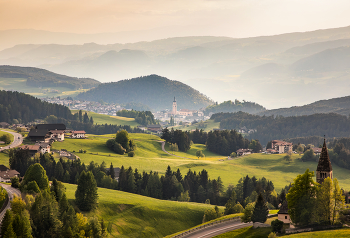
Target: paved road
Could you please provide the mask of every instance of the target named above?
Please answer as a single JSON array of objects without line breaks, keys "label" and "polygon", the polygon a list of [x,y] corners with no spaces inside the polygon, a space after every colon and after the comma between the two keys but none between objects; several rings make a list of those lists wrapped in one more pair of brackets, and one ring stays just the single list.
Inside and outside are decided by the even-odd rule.
[{"label": "paved road", "polygon": [[250,226],[252,226],[252,223],[242,223],[241,221],[233,220],[234,221],[230,221],[212,226],[208,227],[202,229],[187,235],[181,237],[188,238],[209,238],[214,237],[221,234],[234,230]]},{"label": "paved road", "polygon": [[22,144],[23,142],[23,138],[21,134],[6,130],[2,130],[2,131],[12,134],[14,137],[14,141],[9,145],[4,147],[0,147],[0,151],[7,149],[13,148],[18,146]]},{"label": "paved road", "polygon": [[7,205],[4,210],[0,213],[0,222],[2,222],[2,220],[5,214],[7,209],[10,209],[10,201],[12,201],[14,196],[15,195],[19,197],[21,196],[21,192],[17,189],[13,188],[9,185],[4,184],[0,183],[0,187],[1,186],[6,189],[7,192],[9,197],[9,201]]}]

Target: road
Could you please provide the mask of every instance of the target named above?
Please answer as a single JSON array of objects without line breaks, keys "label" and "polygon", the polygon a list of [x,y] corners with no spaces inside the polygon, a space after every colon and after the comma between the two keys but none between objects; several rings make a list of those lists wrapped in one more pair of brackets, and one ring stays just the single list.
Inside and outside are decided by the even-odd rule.
[{"label": "road", "polygon": [[14,137],[14,141],[9,145],[4,147],[0,147],[0,151],[7,149],[13,148],[18,146],[22,144],[23,142],[23,138],[21,134],[6,130],[2,130],[2,131],[12,134]]},{"label": "road", "polygon": [[9,201],[5,208],[0,214],[0,222],[2,222],[2,220],[5,214],[7,209],[10,209],[11,203],[10,205],[10,201],[12,201],[14,196],[15,195],[19,197],[21,196],[21,192],[17,189],[13,188],[9,185],[4,184],[0,183],[0,187],[1,186],[6,189],[7,192],[9,197]]},{"label": "road", "polygon": [[242,222],[238,220],[234,220],[211,226],[207,227],[186,235],[180,237],[189,238],[209,238],[214,237],[221,234],[234,230],[250,226],[252,226],[252,223],[242,223]]}]

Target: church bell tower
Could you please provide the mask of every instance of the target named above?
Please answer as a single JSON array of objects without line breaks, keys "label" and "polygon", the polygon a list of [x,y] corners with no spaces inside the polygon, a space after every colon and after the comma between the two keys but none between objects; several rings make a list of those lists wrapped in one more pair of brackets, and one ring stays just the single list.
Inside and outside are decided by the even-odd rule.
[{"label": "church bell tower", "polygon": [[333,178],[333,174],[331,162],[329,158],[329,156],[325,140],[324,138],[324,142],[323,146],[319,160],[316,172],[316,179],[317,183],[321,183],[323,182],[325,178],[330,177],[332,180]]},{"label": "church bell tower", "polygon": [[175,99],[175,96],[174,98],[172,110],[172,114],[175,115],[177,114],[177,103]]}]

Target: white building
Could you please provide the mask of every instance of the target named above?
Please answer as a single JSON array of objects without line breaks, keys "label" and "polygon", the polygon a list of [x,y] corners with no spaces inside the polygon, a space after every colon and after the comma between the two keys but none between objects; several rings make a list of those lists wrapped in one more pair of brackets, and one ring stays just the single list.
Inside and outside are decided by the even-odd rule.
[{"label": "white building", "polygon": [[74,138],[85,138],[85,136],[86,132],[84,131],[72,131],[71,136],[69,137]]}]

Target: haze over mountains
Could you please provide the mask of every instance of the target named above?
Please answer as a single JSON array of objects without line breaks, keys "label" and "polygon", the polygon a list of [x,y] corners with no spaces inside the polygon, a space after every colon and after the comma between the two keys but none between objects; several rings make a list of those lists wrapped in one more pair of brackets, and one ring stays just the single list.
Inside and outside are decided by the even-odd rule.
[{"label": "haze over mountains", "polygon": [[[350,27],[339,28],[300,33],[295,33],[239,39],[224,37],[181,37],[145,42],[122,44],[99,45],[94,43],[78,45],[64,45],[68,40],[62,44],[47,44],[20,45],[0,51],[0,64],[40,67],[58,73],[78,77],[87,77],[96,79],[102,82],[111,82],[153,74],[161,75],[172,80],[177,80],[185,83],[216,101],[243,99],[259,103],[269,109],[307,104],[319,100],[345,96],[349,95],[350,82],[347,70],[350,65]],[[0,35],[6,36],[6,32],[2,31]],[[31,38],[32,43],[36,42],[35,38]]]}]

